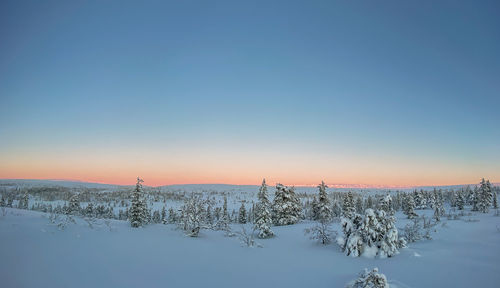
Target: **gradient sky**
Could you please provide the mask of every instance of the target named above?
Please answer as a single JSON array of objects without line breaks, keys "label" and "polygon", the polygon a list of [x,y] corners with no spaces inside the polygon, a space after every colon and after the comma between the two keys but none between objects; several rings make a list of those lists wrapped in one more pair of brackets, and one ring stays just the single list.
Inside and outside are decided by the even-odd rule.
[{"label": "gradient sky", "polygon": [[0,178],[29,178],[70,179],[132,185],[139,174],[150,185],[189,183],[259,184],[264,176],[270,184],[279,181],[285,184],[348,183],[379,185],[429,185],[477,183],[481,176],[500,183],[500,1],[124,1],[0,1]]}]

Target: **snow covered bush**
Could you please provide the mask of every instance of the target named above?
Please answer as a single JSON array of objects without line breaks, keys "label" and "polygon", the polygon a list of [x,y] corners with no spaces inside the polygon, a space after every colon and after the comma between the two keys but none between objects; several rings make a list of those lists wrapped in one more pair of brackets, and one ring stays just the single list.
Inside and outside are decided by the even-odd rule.
[{"label": "snow covered bush", "polygon": [[364,216],[362,217],[356,214],[352,219],[342,218],[341,223],[344,235],[343,237],[338,237],[337,242],[348,256],[357,257],[362,255],[371,258],[377,256],[382,258],[394,256],[399,253],[399,248],[406,247],[406,241],[402,238],[398,238],[398,231],[395,225],[395,217],[386,214],[383,210],[374,211],[373,209],[366,209]]},{"label": "snow covered bush", "polygon": [[359,274],[359,278],[349,283],[345,288],[389,288],[389,284],[387,282],[386,276],[383,274],[378,272],[378,268],[373,268],[373,270],[369,271],[365,267],[365,270]]},{"label": "snow covered bush", "polygon": [[242,225],[240,231],[236,232],[236,235],[238,235],[238,237],[242,245],[248,247],[257,247],[262,248],[262,245],[261,245],[254,240],[254,234],[255,230],[248,234],[244,226]]},{"label": "snow covered bush", "polygon": [[312,240],[316,240],[322,244],[324,245],[329,244],[333,241],[331,240],[336,236],[335,232],[331,230],[328,224],[329,223],[320,223],[310,228],[307,228],[304,230],[306,235],[310,235],[310,239]]}]

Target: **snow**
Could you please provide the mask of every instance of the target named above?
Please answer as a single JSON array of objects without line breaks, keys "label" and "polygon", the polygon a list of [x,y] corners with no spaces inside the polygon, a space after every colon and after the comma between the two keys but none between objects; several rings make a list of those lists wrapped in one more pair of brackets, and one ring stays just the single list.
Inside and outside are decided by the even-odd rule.
[{"label": "snow", "polygon": [[[0,217],[0,278],[4,287],[197,287],[343,287],[357,277],[360,271],[377,267],[386,276],[391,287],[495,287],[500,281],[500,232],[496,229],[500,222],[500,217],[479,213],[472,215],[479,222],[468,222],[461,220],[447,221],[445,226],[439,225],[433,239],[412,243],[398,255],[384,259],[346,256],[337,245],[320,245],[303,235],[304,228],[312,226],[313,222],[304,222],[294,225],[273,227],[276,236],[269,239],[256,239],[264,248],[253,248],[243,247],[236,237],[225,237],[221,231],[202,230],[198,238],[187,237],[173,225],[149,225],[143,228],[132,229],[126,221],[109,220],[111,231],[103,220],[99,220],[95,228],[91,230],[85,221],[79,218],[62,231],[50,224],[45,213],[7,208],[7,215]],[[401,229],[408,221],[403,214],[398,212],[396,226]],[[333,229],[340,232],[340,223],[334,223]],[[432,214],[432,209],[418,212]],[[239,225],[234,225],[232,230],[239,231]],[[247,224],[247,232],[252,225]]]}]

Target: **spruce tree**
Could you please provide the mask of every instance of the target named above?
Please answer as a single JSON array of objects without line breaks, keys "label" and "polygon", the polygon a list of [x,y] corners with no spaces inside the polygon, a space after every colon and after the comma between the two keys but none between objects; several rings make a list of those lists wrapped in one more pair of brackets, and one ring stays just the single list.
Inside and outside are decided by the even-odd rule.
[{"label": "spruce tree", "polygon": [[146,224],[146,220],[145,201],[141,198],[143,198],[142,193],[143,193],[142,188],[142,184],[144,181],[138,177],[137,178],[136,186],[133,191],[132,196],[132,201],[131,206],[129,212],[129,219],[131,226],[135,228],[144,226]]},{"label": "spruce tree", "polygon": [[28,209],[29,198],[29,194],[26,192],[28,191],[26,191],[23,196],[20,200],[18,206],[19,209]]},{"label": "spruce tree", "polygon": [[223,205],[222,214],[216,224],[217,229],[229,232],[230,228],[229,225],[230,221],[230,217],[228,213],[227,206],[227,197],[225,194],[224,198],[224,202]]},{"label": "spruce tree", "polygon": [[161,223],[163,224],[167,224],[167,221],[166,208],[164,205],[161,212]]},{"label": "spruce tree", "polygon": [[500,207],[498,206],[497,193],[495,192],[493,192],[493,200],[492,204],[494,209],[498,209]]},{"label": "spruce tree", "polygon": [[77,193],[70,198],[68,208],[67,213],[73,215],[79,215],[81,209],[79,199]]},{"label": "spruce tree", "polygon": [[393,209],[392,208],[392,197],[388,194],[383,197],[379,204],[380,209],[384,211],[389,215],[393,215],[394,213]]},{"label": "spruce tree", "polygon": [[412,218],[419,216],[415,213],[414,208],[415,210],[415,206],[414,197],[413,199],[412,195],[408,194],[406,197],[406,202],[404,214],[407,215],[408,219],[414,219]]},{"label": "spruce tree", "polygon": [[350,191],[344,196],[343,200],[342,209],[342,216],[346,218],[350,219],[354,217],[355,211],[353,195],[351,191]]},{"label": "spruce tree", "polygon": [[465,205],[464,191],[458,191],[457,195],[456,196],[456,205],[458,209],[459,210],[463,210]]},{"label": "spruce tree", "polygon": [[259,238],[269,238],[275,235],[274,234],[270,227],[271,227],[272,223],[272,217],[270,209],[271,204],[267,197],[267,186],[264,178],[258,194],[258,202],[256,206],[255,211],[254,229],[259,230]]},{"label": "spruce tree", "polygon": [[328,197],[326,190],[327,186],[323,181],[317,186],[319,190],[318,200],[319,199],[316,205],[316,218],[315,220],[319,221],[321,223],[327,223],[331,221],[332,219],[332,213],[330,205],[330,201]]},{"label": "spruce tree", "polygon": [[289,225],[297,223],[300,220],[301,208],[302,210],[300,201],[296,195],[293,187],[289,188],[279,183],[276,186],[275,198],[274,198],[272,207],[273,213],[273,221],[277,226],[285,225]]},{"label": "spruce tree", "polygon": [[490,184],[489,180],[486,180],[483,178],[480,183],[480,186],[478,190],[478,199],[477,203],[478,207],[477,206],[479,212],[485,213],[489,212],[489,208],[490,208],[492,204],[492,200],[493,196],[491,184]]},{"label": "spruce tree", "polygon": [[247,216],[246,209],[243,203],[242,203],[239,209],[238,220],[239,223],[242,224],[246,224],[247,222]]}]

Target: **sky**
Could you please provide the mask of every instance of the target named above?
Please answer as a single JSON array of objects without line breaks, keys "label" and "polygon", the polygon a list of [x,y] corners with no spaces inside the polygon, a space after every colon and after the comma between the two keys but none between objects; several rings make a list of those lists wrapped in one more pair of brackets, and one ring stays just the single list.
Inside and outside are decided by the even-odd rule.
[{"label": "sky", "polygon": [[496,1],[32,1],[0,1],[0,178],[65,179],[131,185],[139,175],[147,185],[202,183],[259,184],[265,177],[268,183],[279,182],[290,185],[308,185],[320,183],[383,185],[446,185],[476,183],[483,177],[500,183],[500,3]]}]

